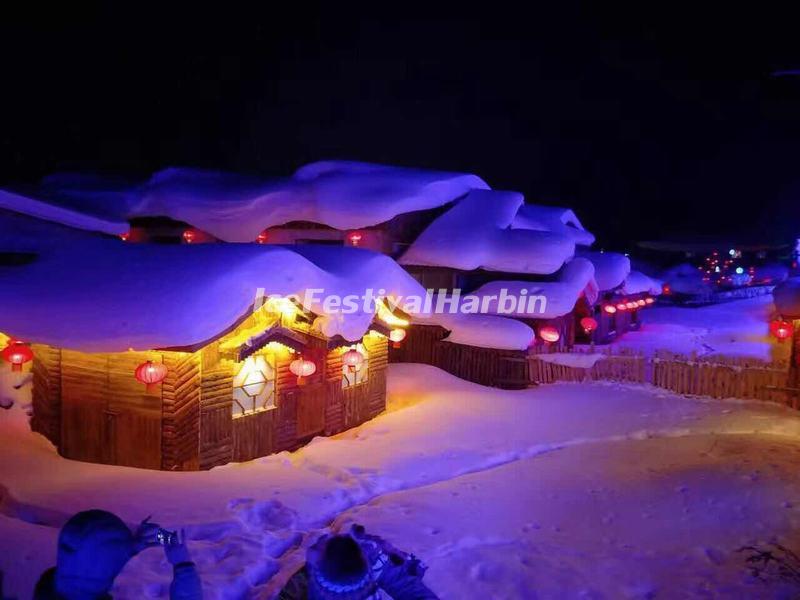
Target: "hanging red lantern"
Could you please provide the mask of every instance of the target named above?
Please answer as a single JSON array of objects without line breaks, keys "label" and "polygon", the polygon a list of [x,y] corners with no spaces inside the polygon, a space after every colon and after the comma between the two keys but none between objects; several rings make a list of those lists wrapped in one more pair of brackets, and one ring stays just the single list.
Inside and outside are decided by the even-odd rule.
[{"label": "hanging red lantern", "polygon": [[662,293],[665,295],[670,295],[672,292],[670,285],[665,283],[662,287]]},{"label": "hanging red lantern", "polygon": [[603,310],[607,313],[609,314],[613,314],[617,312],[617,308],[613,305],[608,304],[603,306]]},{"label": "hanging red lantern", "polygon": [[256,241],[259,244],[263,244],[267,243],[268,238],[268,234],[267,230],[265,230],[258,234]]},{"label": "hanging red lantern", "polygon": [[640,299],[636,301],[636,305],[640,307],[643,307],[647,304],[646,303],[644,299]]},{"label": "hanging red lantern", "polygon": [[355,247],[359,246],[360,242],[362,241],[363,237],[362,233],[358,232],[359,231],[355,231],[348,234],[347,237],[349,244]]},{"label": "hanging red lantern", "polygon": [[130,238],[130,232],[124,232],[126,233],[119,234],[119,237],[122,241],[127,242]]},{"label": "hanging red lantern", "polygon": [[626,303],[620,303],[616,305],[616,309],[620,311],[624,311],[628,308]]},{"label": "hanging red lantern", "polygon": [[342,355],[343,364],[348,368],[350,372],[354,372],[358,370],[364,362],[364,355],[355,348],[351,348]]},{"label": "hanging red lantern", "polygon": [[590,334],[596,330],[598,326],[597,322],[594,318],[590,317],[585,317],[580,320],[580,326],[584,329],[585,333]]},{"label": "hanging red lantern", "polygon": [[188,229],[183,232],[182,236],[185,243],[190,244],[194,242],[197,236],[196,232],[192,229]]},{"label": "hanging red lantern", "polygon": [[645,300],[645,302],[647,305],[651,305],[655,303],[655,299],[651,297],[647,297]]},{"label": "hanging red lantern", "polygon": [[12,367],[12,371],[21,371],[24,364],[32,360],[34,356],[33,352],[28,345],[20,341],[11,339],[6,347],[0,354],[4,360],[10,363]]},{"label": "hanging red lantern", "polygon": [[391,330],[388,336],[392,343],[393,348],[401,348],[401,342],[406,338],[407,332],[403,329],[397,328]]},{"label": "hanging red lantern", "polygon": [[632,301],[626,303],[626,308],[629,309],[633,309],[637,308],[637,306],[636,302],[632,302]]},{"label": "hanging red lantern", "polygon": [[781,319],[776,319],[770,322],[770,333],[777,338],[779,342],[782,342],[788,338],[791,337],[793,329],[792,323]]},{"label": "hanging red lantern", "polygon": [[162,363],[157,363],[148,360],[137,367],[134,374],[138,381],[146,385],[147,392],[154,392],[159,384],[163,381],[168,373],[168,368]]},{"label": "hanging red lantern", "polygon": [[292,373],[297,376],[297,384],[301,386],[306,384],[306,378],[312,376],[316,371],[316,365],[313,361],[305,359],[301,357],[291,362],[289,368]]},{"label": "hanging red lantern", "polygon": [[541,328],[539,332],[540,337],[547,343],[553,343],[558,341],[561,337],[560,333],[557,328],[548,325]]}]

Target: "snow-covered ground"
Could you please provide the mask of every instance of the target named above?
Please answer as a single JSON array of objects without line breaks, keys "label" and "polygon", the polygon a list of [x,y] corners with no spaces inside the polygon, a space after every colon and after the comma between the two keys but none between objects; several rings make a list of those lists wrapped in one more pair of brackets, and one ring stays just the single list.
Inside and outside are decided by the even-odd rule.
[{"label": "snow-covered ground", "polygon": [[[800,549],[800,415],[778,406],[687,399],[650,388],[607,384],[562,384],[521,391],[498,391],[465,382],[422,364],[390,366],[390,410],[383,416],[334,438],[319,439],[302,450],[199,473],[167,473],[80,463],[61,459],[44,439],[28,431],[24,411],[28,393],[10,391],[8,370],[0,370],[2,395],[15,395],[15,407],[0,413],[0,495],[0,569],[5,573],[6,595],[27,599],[39,573],[53,563],[58,527],[72,512],[92,507],[107,508],[133,523],[149,515],[168,528],[187,527],[208,598],[269,598],[302,562],[305,547],[323,531],[356,522],[421,557],[431,566],[425,580],[444,598],[527,598],[776,597],[780,588],[751,580],[738,547],[775,540]],[[118,579],[114,598],[165,598],[170,571],[157,548],[134,558]]]},{"label": "snow-covered ground", "polygon": [[643,311],[644,325],[640,331],[627,333],[615,342],[614,346],[646,351],[665,350],[679,353],[705,355],[714,354],[755,358],[763,360],[786,359],[791,345],[778,343],[769,334],[769,321],[774,318],[775,310],[771,294],[758,297],[702,307],[657,306]]}]

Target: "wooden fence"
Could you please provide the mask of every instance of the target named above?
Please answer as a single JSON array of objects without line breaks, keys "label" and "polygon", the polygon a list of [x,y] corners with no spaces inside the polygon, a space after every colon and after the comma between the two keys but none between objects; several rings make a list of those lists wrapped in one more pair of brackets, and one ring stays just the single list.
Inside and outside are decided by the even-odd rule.
[{"label": "wooden fence", "polygon": [[[800,409],[800,397],[794,387],[790,385],[789,362],[783,361],[770,362],[740,357],[683,355],[669,352],[657,352],[654,356],[624,350],[616,351],[608,348],[598,352],[582,351],[553,355],[533,354],[528,357],[531,383],[551,383],[557,381],[578,381],[607,380],[650,384],[679,394],[726,398],[752,399],[789,405]],[[580,367],[580,361],[587,361]]]}]

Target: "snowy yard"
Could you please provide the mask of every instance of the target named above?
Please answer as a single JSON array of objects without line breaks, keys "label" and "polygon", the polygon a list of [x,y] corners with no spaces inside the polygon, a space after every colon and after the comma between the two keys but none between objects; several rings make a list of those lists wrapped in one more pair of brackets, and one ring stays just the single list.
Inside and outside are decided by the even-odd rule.
[{"label": "snowy yard", "polygon": [[641,330],[627,333],[612,345],[645,351],[664,350],[686,354],[740,356],[765,360],[786,359],[791,345],[778,343],[769,334],[769,323],[775,312],[772,295],[747,299],[700,307],[665,306],[661,305],[643,311],[643,326]]},{"label": "snowy yard", "polygon": [[[778,406],[685,399],[652,388],[604,384],[561,384],[522,391],[498,391],[463,382],[429,366],[393,364],[390,369],[390,409],[385,415],[334,438],[318,440],[299,451],[198,473],[153,472],[62,460],[42,437],[29,433],[22,408],[26,394],[9,390],[10,373],[3,369],[3,395],[16,395],[16,407],[0,413],[4,451],[0,457],[0,492],[5,495],[0,516],[0,569],[5,573],[6,595],[26,599],[40,573],[54,562],[57,527],[73,512],[92,507],[107,508],[133,523],[149,515],[169,529],[186,525],[208,598],[269,598],[302,562],[304,547],[324,530],[358,522],[406,550],[415,552],[431,566],[425,580],[444,598],[524,598],[777,597],[780,588],[750,579],[738,547],[774,541],[800,549],[800,415]],[[170,573],[161,553],[151,549],[131,561],[116,583],[115,598],[165,597]]]}]

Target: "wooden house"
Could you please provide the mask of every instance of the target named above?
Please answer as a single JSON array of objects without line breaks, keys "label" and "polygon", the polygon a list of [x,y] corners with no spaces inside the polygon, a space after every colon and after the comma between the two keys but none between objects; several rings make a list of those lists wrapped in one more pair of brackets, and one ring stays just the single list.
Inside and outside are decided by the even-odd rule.
[{"label": "wooden house", "polygon": [[[64,457],[84,461],[165,470],[198,470],[297,448],[316,436],[335,434],[365,422],[385,410],[387,347],[386,328],[376,322],[358,345],[324,337],[310,328],[311,315],[296,306],[264,307],[231,329],[200,347],[181,347],[142,352],[90,353],[38,344],[33,344],[33,429],[48,437]],[[135,377],[136,369],[148,361],[166,368],[164,379],[147,386]],[[317,371],[302,379],[291,370],[293,361],[312,361]],[[356,368],[343,364],[342,355],[354,349],[360,353],[364,360]]]}]

